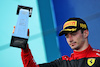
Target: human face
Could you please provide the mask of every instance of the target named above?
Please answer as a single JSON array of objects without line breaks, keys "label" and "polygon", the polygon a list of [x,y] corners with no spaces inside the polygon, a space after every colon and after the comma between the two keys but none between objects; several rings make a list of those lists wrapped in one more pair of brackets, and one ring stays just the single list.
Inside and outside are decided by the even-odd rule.
[{"label": "human face", "polygon": [[83,46],[85,42],[85,38],[82,32],[80,31],[82,30],[78,30],[78,31],[73,33],[69,33],[66,35],[65,36],[68,43],[70,47],[74,50],[78,50],[82,49]]}]

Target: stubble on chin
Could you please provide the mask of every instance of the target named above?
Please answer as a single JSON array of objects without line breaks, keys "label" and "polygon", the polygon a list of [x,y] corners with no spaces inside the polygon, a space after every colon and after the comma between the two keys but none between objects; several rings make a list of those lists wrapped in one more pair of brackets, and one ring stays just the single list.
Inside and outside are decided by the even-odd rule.
[{"label": "stubble on chin", "polygon": [[79,45],[71,45],[71,47],[70,45],[71,49],[75,50],[79,50],[80,49]]}]

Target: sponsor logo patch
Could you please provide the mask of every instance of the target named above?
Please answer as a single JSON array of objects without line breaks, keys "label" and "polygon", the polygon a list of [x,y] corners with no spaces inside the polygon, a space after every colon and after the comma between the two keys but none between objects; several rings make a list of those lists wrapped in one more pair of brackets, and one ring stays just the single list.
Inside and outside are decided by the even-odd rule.
[{"label": "sponsor logo patch", "polygon": [[68,21],[64,24],[63,29],[70,26],[77,26],[77,21],[76,21],[70,20],[72,21]]},{"label": "sponsor logo patch", "polygon": [[90,58],[88,60],[87,58],[87,63],[90,67],[91,66],[95,63],[95,58]]},{"label": "sponsor logo patch", "polygon": [[80,23],[80,27],[86,29],[87,28],[86,24]]}]

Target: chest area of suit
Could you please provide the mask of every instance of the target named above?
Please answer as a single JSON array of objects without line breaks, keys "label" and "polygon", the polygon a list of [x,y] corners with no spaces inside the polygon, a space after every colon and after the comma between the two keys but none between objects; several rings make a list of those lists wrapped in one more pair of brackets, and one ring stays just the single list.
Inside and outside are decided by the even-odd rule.
[{"label": "chest area of suit", "polygon": [[92,57],[94,58],[83,58],[81,59],[68,61],[64,60],[62,62],[62,67],[100,67],[100,57],[94,57],[96,58]]}]

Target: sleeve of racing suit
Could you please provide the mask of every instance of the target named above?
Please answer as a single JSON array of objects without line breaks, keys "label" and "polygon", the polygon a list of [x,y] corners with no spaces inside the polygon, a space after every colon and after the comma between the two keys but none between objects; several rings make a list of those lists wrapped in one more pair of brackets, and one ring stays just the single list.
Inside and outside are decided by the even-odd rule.
[{"label": "sleeve of racing suit", "polygon": [[49,63],[39,64],[39,67],[62,67],[62,58],[60,58],[56,60]]},{"label": "sleeve of racing suit", "polygon": [[27,47],[25,50],[21,49],[21,56],[24,67],[39,67],[39,65],[37,65],[33,58],[33,57],[30,50],[28,46]]},{"label": "sleeve of racing suit", "polygon": [[63,58],[60,58],[56,60],[49,63],[46,63],[37,65],[33,58],[33,57],[30,50],[28,46],[27,47],[25,50],[21,49],[22,50],[21,55],[22,60],[24,67],[61,67],[62,59]]}]

